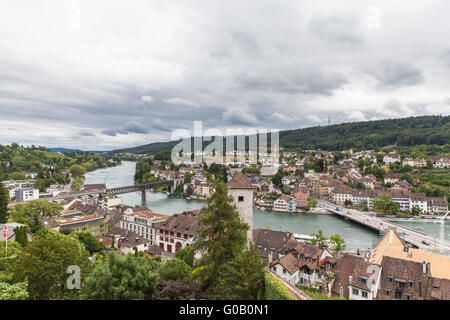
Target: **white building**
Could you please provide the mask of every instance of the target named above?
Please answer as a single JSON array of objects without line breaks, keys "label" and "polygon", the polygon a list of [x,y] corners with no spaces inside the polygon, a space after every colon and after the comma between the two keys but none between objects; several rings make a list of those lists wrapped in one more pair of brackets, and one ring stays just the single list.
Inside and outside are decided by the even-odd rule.
[{"label": "white building", "polygon": [[411,193],[410,196],[409,205],[410,211],[415,206],[420,208],[423,213],[424,211],[424,213],[428,211],[428,201],[427,197],[425,193]]},{"label": "white building", "polygon": [[383,161],[386,165],[390,165],[392,163],[396,162],[400,162],[400,155],[396,154],[389,154],[384,156]]},{"label": "white building", "polygon": [[137,207],[135,208],[130,208],[125,211],[125,213],[119,223],[120,228],[126,230],[132,231],[139,235],[139,236],[148,240],[151,246],[159,243],[157,238],[155,224],[159,222],[167,220],[171,216],[155,213],[147,208],[143,207]]},{"label": "white building", "polygon": [[29,187],[31,188],[24,188],[16,189],[15,192],[15,200],[18,202],[26,202],[32,200],[38,200],[39,198],[39,191],[40,190]]}]

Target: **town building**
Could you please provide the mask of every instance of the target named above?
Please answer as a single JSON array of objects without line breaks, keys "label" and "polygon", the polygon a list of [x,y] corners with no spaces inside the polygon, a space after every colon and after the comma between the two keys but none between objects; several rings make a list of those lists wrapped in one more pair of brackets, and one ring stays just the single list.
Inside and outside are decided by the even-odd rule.
[{"label": "town building", "polygon": [[26,202],[32,200],[38,200],[39,198],[39,190],[34,188],[28,187],[30,188],[24,188],[16,189],[15,192],[15,200],[18,202]]},{"label": "town building", "polygon": [[154,213],[149,209],[145,207],[138,207],[134,208],[129,208],[125,210],[125,213],[119,223],[119,228],[135,232],[138,236],[148,240],[150,246],[158,244],[158,241],[155,227],[154,227],[156,223],[167,220],[170,216],[162,214]]},{"label": "town building", "polygon": [[108,232],[108,225],[105,220],[105,216],[89,215],[87,216],[77,216],[67,219],[56,219],[55,221],[59,227],[59,230],[62,231],[66,230],[68,232],[88,232],[95,236],[104,234]]},{"label": "town building", "polygon": [[297,202],[297,207],[301,208],[304,207],[308,206],[309,189],[306,187],[297,187],[294,192],[294,196]]},{"label": "town building", "polygon": [[389,165],[395,162],[400,162],[401,160],[400,155],[396,154],[388,154],[383,157],[383,161],[386,165],[390,166]]},{"label": "town building", "polygon": [[438,168],[449,168],[450,166],[450,156],[447,156],[440,155],[436,156],[430,156],[430,160],[432,160],[434,164],[433,163],[433,167]]},{"label": "town building", "polygon": [[373,300],[377,298],[380,284],[381,272],[381,268],[379,265],[366,261],[363,257],[347,253],[343,253],[345,254],[337,260],[337,265],[334,279],[331,286],[331,295],[336,296],[345,297],[352,300]]},{"label": "town building", "polygon": [[157,242],[160,247],[167,253],[174,253],[180,249],[187,247],[192,244],[193,239],[196,233],[200,228],[198,221],[200,212],[202,210],[194,210],[196,211],[191,211],[175,214],[163,221],[155,223],[154,226],[156,232]]}]

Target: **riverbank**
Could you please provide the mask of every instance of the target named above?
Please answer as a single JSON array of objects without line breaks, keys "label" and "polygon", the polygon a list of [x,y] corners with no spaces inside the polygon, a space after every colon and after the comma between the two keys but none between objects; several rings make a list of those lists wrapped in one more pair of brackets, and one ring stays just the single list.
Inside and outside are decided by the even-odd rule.
[{"label": "riverbank", "polygon": [[[358,249],[361,251],[372,247],[372,245],[377,243],[380,237],[378,233],[370,229],[353,222],[344,219],[334,214],[324,214],[308,212],[300,213],[287,213],[268,211],[254,210],[254,228],[268,228],[275,230],[288,231],[294,233],[308,235],[321,229],[327,237],[331,234],[340,234],[345,240],[347,246],[346,250],[356,251]],[[183,199],[169,196],[165,193],[157,192],[148,192],[146,201],[142,202],[140,192],[119,195],[124,204],[132,206],[146,206],[155,212],[170,215],[181,212],[200,209],[205,205],[205,201],[193,199]],[[122,164],[116,167],[97,170],[86,174],[86,178],[85,183],[105,183],[108,188],[118,187],[133,184],[134,180],[135,162],[122,161]],[[398,223],[432,235],[439,236],[439,223],[398,222]],[[450,227],[448,221],[445,226],[446,228],[446,239],[450,233]]]}]

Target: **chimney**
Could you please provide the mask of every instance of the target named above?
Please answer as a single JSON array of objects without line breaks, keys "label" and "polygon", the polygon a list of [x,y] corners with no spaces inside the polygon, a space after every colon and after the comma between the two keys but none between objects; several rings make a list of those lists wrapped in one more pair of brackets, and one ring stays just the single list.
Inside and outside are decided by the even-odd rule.
[{"label": "chimney", "polygon": [[352,284],[353,277],[351,276],[349,276],[349,284]]},{"label": "chimney", "polygon": [[426,265],[426,268],[427,274],[430,274],[431,263],[429,261]]},{"label": "chimney", "polygon": [[406,245],[404,245],[404,250],[402,251],[406,252],[409,252],[409,247]]},{"label": "chimney", "polygon": [[425,261],[423,261],[423,273],[426,274],[427,266]]}]

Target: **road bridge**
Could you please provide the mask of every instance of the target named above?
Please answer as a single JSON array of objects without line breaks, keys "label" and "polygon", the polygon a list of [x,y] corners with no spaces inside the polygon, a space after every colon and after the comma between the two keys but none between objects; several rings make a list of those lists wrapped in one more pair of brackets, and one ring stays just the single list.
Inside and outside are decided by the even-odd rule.
[{"label": "road bridge", "polygon": [[319,205],[327,210],[344,218],[355,222],[379,232],[385,232],[391,228],[397,231],[402,237],[404,241],[416,247],[426,251],[448,255],[450,255],[450,242],[446,240],[442,240],[425,233],[407,227],[401,226],[390,221],[376,216],[376,213],[372,212],[363,212],[353,209],[349,209],[323,200],[319,200]]}]

